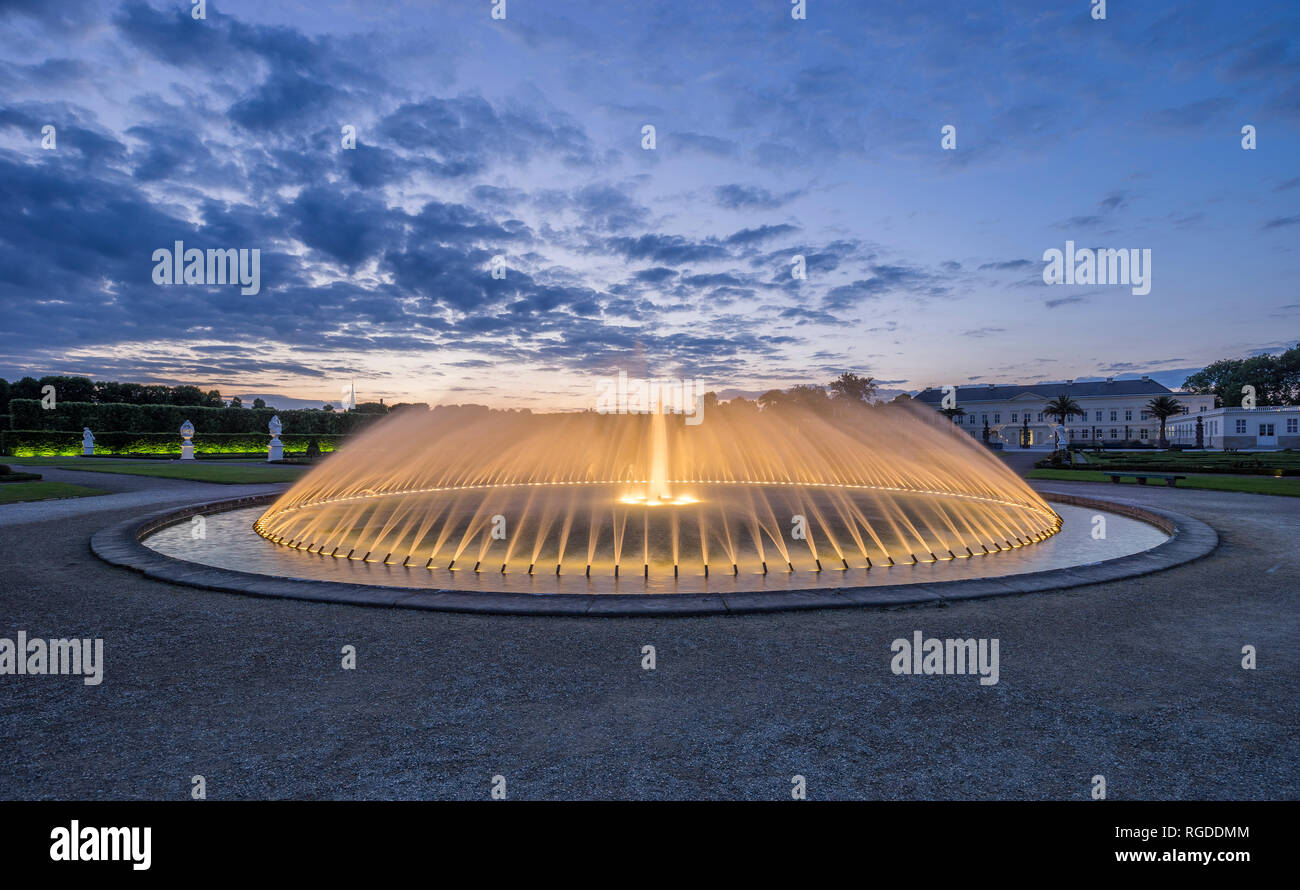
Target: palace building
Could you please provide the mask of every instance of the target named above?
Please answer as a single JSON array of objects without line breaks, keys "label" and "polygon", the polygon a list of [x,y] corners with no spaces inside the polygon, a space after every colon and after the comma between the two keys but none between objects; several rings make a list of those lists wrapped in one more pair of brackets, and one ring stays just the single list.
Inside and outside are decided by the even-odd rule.
[{"label": "palace building", "polygon": [[[1145,410],[1153,398],[1172,395],[1183,407],[1183,415],[1167,419],[1166,434],[1172,443],[1174,427],[1192,415],[1214,410],[1216,397],[1175,391],[1146,376],[1136,379],[1077,382],[1072,380],[1031,384],[992,384],[956,387],[955,406],[966,412],[953,418],[954,424],[980,440],[987,425],[990,443],[1000,443],[1006,448],[1025,447],[1052,448],[1052,432],[1060,420],[1045,413],[1047,404],[1063,394],[1076,402],[1083,413],[1070,415],[1065,424],[1071,444],[1158,444],[1161,424]],[[941,410],[945,393],[942,388],[927,388],[913,397],[917,401]]]},{"label": "palace building", "polygon": [[1167,435],[1170,443],[1194,447],[1197,442],[1196,419],[1201,420],[1201,441],[1206,449],[1227,449],[1256,451],[1300,448],[1300,406],[1258,406],[1254,408],[1215,408],[1196,415],[1170,418]]}]

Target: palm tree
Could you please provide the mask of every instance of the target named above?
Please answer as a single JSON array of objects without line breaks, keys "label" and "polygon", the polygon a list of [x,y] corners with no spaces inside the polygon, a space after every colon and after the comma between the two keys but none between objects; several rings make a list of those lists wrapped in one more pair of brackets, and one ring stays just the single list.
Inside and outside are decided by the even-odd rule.
[{"label": "palm tree", "polygon": [[1083,415],[1083,411],[1074,399],[1065,394],[1061,394],[1047,404],[1044,409],[1044,414],[1050,417],[1055,417],[1064,426],[1069,416],[1075,414]]},{"label": "palm tree", "polygon": [[964,409],[960,407],[953,407],[949,408],[941,408],[938,412],[952,420],[954,420],[958,417],[966,416],[966,413]]},{"label": "palm tree", "polygon": [[1159,443],[1161,448],[1168,448],[1168,443],[1166,436],[1166,423],[1168,418],[1183,413],[1184,407],[1179,401],[1171,396],[1158,396],[1149,401],[1146,406],[1147,412],[1160,421]]},{"label": "palm tree", "polygon": [[1083,410],[1075,400],[1066,394],[1062,393],[1046,404],[1043,413],[1049,417],[1057,418],[1060,424],[1064,425],[1070,416],[1076,414],[1083,415]]}]

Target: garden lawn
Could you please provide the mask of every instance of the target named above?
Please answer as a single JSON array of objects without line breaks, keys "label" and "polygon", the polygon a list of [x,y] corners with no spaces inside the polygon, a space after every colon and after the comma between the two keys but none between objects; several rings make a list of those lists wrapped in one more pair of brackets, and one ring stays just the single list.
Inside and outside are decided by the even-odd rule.
[{"label": "garden lawn", "polygon": [[1157,452],[1084,452],[1090,466],[1111,469],[1130,469],[1135,471],[1168,472],[1194,472],[1211,473],[1218,471],[1269,475],[1275,468],[1300,472],[1300,451],[1243,453],[1155,451]]},{"label": "garden lawn", "polygon": [[223,484],[274,483],[296,481],[310,466],[282,466],[262,464],[244,464],[189,462],[165,462],[117,461],[102,464],[89,461],[75,462],[65,460],[56,466],[68,470],[148,476]]},{"label": "garden lawn", "polygon": [[[1176,483],[1176,487],[1300,497],[1300,477],[1274,477],[1270,476],[1194,474]],[[1075,482],[1103,482],[1111,485],[1107,472],[1092,470],[1072,470],[1034,469],[1027,474],[1027,478],[1037,480],[1051,480]],[[1164,480],[1147,480],[1147,486],[1165,487]],[[1120,485],[1137,485],[1133,479],[1123,480]]]},{"label": "garden lawn", "polygon": [[59,482],[35,481],[37,482],[20,482],[0,484],[0,504],[93,496],[105,494],[102,490],[79,485]]}]

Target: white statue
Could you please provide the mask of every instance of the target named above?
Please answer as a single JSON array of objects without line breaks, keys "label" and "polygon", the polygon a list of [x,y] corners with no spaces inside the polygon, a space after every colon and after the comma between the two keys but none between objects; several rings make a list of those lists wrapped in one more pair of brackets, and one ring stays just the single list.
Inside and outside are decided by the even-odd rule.
[{"label": "white statue", "polygon": [[1057,424],[1052,432],[1054,450],[1060,450],[1065,447],[1067,438],[1067,430],[1063,425]]},{"label": "white statue", "polygon": [[93,456],[94,452],[94,437],[89,427],[83,428],[83,456]]},{"label": "white statue", "polygon": [[272,437],[268,449],[268,462],[283,461],[283,445],[279,438],[278,438],[282,430],[282,423],[276,414],[268,424],[268,429]]},{"label": "white statue", "polygon": [[180,428],[180,432],[183,437],[184,441],[182,445],[181,460],[194,460],[194,446],[191,439],[195,432],[193,424],[187,419]]}]

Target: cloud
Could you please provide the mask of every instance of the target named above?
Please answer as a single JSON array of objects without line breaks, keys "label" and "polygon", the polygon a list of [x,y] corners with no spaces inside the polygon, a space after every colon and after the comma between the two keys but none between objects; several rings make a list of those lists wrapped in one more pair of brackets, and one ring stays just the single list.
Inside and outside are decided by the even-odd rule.
[{"label": "cloud", "polygon": [[768,210],[777,209],[797,197],[800,192],[794,191],[778,195],[765,188],[758,186],[748,186],[737,184],[728,184],[715,187],[713,193],[718,204],[729,209],[759,209]]}]

